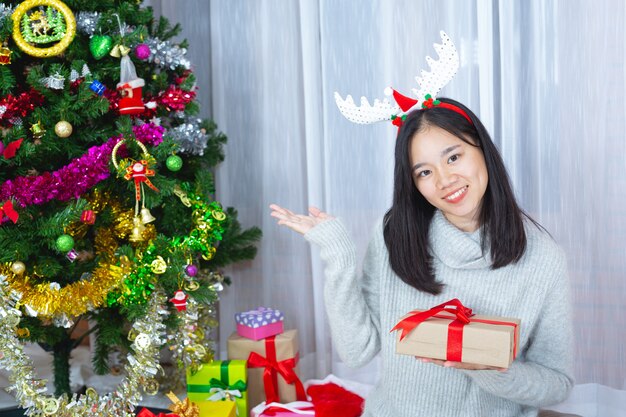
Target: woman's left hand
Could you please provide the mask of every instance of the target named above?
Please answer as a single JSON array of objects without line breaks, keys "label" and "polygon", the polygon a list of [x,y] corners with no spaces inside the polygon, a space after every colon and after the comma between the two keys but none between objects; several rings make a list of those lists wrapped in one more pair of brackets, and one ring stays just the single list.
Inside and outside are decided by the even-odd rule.
[{"label": "woman's left hand", "polygon": [[472,370],[496,370],[502,372],[506,371],[508,368],[504,368],[475,364],[463,363],[461,362],[447,361],[429,358],[419,357],[415,358],[425,363],[431,363],[439,366],[459,369]]}]

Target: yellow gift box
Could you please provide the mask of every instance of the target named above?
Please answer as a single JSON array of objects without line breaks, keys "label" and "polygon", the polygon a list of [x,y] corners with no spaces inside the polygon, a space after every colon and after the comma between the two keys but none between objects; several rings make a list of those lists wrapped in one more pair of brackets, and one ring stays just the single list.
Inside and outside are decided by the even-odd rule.
[{"label": "yellow gift box", "polygon": [[[237,409],[235,402],[226,400],[227,401],[205,401],[196,403],[199,409],[199,417],[237,417],[236,411]],[[246,416],[240,414],[239,417]]]},{"label": "yellow gift box", "polygon": [[[215,361],[204,364],[196,373],[187,372],[187,393],[189,400],[197,404],[201,411],[201,417],[205,415],[228,416],[228,403],[235,404],[238,417],[244,417],[248,415],[247,376],[246,360],[229,360],[227,361]],[[202,411],[210,409],[212,414],[207,414]]]}]

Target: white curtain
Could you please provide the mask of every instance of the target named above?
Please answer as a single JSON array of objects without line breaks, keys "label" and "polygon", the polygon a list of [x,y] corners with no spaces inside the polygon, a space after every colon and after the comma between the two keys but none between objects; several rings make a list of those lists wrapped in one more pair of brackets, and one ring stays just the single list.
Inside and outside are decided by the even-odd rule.
[{"label": "white curtain", "polygon": [[207,13],[194,11],[203,0],[151,1],[170,19],[184,24],[192,55],[209,60],[197,75],[207,88],[199,93],[207,104],[205,115],[213,117],[229,138],[225,161],[217,171],[218,198],[226,205],[237,207],[243,227],[260,226],[264,234],[256,259],[227,270],[234,283],[224,291],[221,304],[220,350],[224,355],[226,338],[234,329],[233,313],[261,305],[277,307],[286,313],[286,326],[299,329],[303,378],[322,377],[329,373],[373,384],[376,380],[376,361],[362,370],[346,370],[333,352],[321,295],[324,272],[315,248],[310,248],[299,235],[277,226],[269,214],[268,205],[274,202],[301,212],[314,204],[344,219],[362,256],[374,222],[389,208],[392,189],[394,127],[389,124],[362,126],[349,123],[336,109],[332,92],[380,99],[387,85],[409,94],[426,55],[437,56],[431,45],[439,40],[439,30],[444,29],[458,46],[462,68],[441,94],[468,104],[482,119],[502,152],[522,207],[545,226],[568,254],[575,312],[577,385],[574,395],[558,409],[588,416],[621,416],[626,408],[625,307],[626,281],[626,210],[624,165],[626,14],[623,0],[444,1],[440,0],[403,1],[311,0],[211,1]]}]

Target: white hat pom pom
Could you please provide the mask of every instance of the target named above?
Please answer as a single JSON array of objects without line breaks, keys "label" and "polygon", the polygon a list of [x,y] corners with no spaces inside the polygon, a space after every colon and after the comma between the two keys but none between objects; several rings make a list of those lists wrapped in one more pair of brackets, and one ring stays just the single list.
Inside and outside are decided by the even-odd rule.
[{"label": "white hat pom pom", "polygon": [[386,87],[384,90],[384,94],[387,96],[392,96],[393,94],[393,89],[390,87]]}]

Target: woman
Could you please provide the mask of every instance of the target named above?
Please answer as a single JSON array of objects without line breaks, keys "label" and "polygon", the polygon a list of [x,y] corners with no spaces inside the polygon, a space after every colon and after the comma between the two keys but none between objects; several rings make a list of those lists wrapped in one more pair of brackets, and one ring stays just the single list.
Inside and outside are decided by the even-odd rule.
[{"label": "woman", "polygon": [[[313,207],[307,215],[298,215],[276,205],[269,206],[278,223],[293,229],[321,247],[321,255],[326,264],[325,300],[334,344],[342,360],[351,366],[362,366],[380,352],[382,361],[381,378],[377,387],[366,401],[364,416],[379,417],[470,417],[528,417],[537,415],[538,408],[564,401],[573,385],[569,293],[564,254],[545,231],[520,210],[515,200],[501,157],[479,119],[463,105],[450,99],[438,99],[442,104],[411,112],[401,126],[396,143],[393,205],[375,229],[364,260],[362,276],[357,274],[355,247],[341,221]],[[396,334],[389,332],[401,316],[414,309],[426,309],[456,297],[477,314],[521,318],[519,355],[508,369],[496,369],[479,365],[395,355]]]}]

